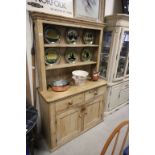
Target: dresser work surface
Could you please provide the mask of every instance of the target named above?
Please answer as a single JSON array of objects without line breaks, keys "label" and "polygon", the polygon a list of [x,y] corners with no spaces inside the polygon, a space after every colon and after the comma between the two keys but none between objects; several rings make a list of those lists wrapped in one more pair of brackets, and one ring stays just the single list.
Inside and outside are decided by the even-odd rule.
[{"label": "dresser work surface", "polygon": [[43,97],[46,102],[50,103],[63,98],[73,95],[89,90],[94,88],[99,87],[103,85],[105,85],[108,83],[104,80],[99,79],[98,81],[86,81],[86,83],[82,85],[78,86],[71,86],[67,91],[61,92],[55,92],[51,90],[52,91],[47,91],[45,92],[39,91],[41,96]]}]

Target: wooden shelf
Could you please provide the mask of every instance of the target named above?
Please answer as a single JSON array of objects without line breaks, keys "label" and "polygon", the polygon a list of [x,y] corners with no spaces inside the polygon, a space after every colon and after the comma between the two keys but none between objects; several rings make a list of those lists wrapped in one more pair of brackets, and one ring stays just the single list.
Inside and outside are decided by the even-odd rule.
[{"label": "wooden shelf", "polygon": [[46,70],[58,69],[63,68],[73,67],[80,66],[90,65],[98,63],[94,61],[89,61],[87,62],[79,62],[72,64],[66,63],[68,64],[60,64],[48,66],[46,66]]},{"label": "wooden shelf", "polygon": [[80,93],[87,91],[91,89],[93,89],[107,84],[107,82],[105,80],[101,79],[97,80],[99,81],[91,81],[87,80],[85,84],[78,86],[70,86],[70,87],[67,91],[61,92],[56,92],[51,90],[43,92],[43,91],[41,92],[40,90],[39,92],[43,98],[44,98],[46,102],[50,103],[60,99],[66,98],[66,97]]},{"label": "wooden shelf", "polygon": [[94,44],[90,45],[92,44],[88,45],[90,44],[44,44],[44,47],[99,47],[99,45]]}]

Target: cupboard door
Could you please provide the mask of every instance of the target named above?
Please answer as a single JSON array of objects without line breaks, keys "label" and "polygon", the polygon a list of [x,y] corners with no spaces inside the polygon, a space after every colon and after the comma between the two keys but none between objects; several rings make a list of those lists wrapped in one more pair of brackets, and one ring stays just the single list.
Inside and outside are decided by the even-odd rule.
[{"label": "cupboard door", "polygon": [[118,54],[116,58],[117,60],[115,61],[117,61],[115,73],[115,81],[118,80],[123,79],[124,77],[127,63],[129,50],[129,33],[128,29],[124,29],[121,34],[122,35],[121,37],[120,48],[118,52]]},{"label": "cupboard door", "polygon": [[102,117],[103,107],[103,98],[99,98],[101,99],[96,100],[91,103],[87,105],[86,110],[84,112],[84,130],[88,129],[92,127],[98,123],[100,120],[101,122]]},{"label": "cupboard door", "polygon": [[71,139],[77,135],[78,135],[81,130],[81,126],[80,109],[78,108],[70,110],[69,110],[61,114],[57,115],[57,144],[59,145],[64,143]]},{"label": "cupboard door", "polygon": [[110,51],[112,39],[112,35],[113,31],[111,30],[106,30],[108,31],[104,31],[103,46],[101,53],[100,60],[100,77],[101,75],[104,79],[105,78],[107,77],[107,73],[108,63],[110,55]]},{"label": "cupboard door", "polygon": [[121,104],[125,103],[129,101],[129,88],[125,88],[127,89],[122,89],[120,92],[120,104]]},{"label": "cupboard door", "polygon": [[108,106],[109,110],[111,110],[118,106],[120,103],[119,104],[120,99],[119,101],[120,96],[121,84],[120,84],[113,86],[110,91],[109,94],[109,98],[110,98]]}]

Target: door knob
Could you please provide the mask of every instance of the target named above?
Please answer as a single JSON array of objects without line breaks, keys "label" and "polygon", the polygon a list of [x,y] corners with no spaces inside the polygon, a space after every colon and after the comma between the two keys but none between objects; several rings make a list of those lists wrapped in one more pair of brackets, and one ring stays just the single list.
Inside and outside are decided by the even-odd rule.
[{"label": "door knob", "polygon": [[68,105],[73,105],[73,102],[68,102]]}]

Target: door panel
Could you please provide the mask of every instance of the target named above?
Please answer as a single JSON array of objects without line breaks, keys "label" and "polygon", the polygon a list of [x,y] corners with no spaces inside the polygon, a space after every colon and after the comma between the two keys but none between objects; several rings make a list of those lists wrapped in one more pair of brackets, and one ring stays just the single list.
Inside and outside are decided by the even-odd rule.
[{"label": "door panel", "polygon": [[110,91],[111,91],[110,94],[109,107],[108,105],[109,109],[110,110],[111,110],[116,107],[120,104],[119,101],[120,92],[121,88],[121,84],[115,86],[113,86]]},{"label": "door panel", "polygon": [[128,58],[129,48],[129,30],[127,29],[123,29],[121,34],[120,34],[121,36],[120,47],[118,51],[118,53],[116,57],[116,62],[117,60],[116,64],[115,75],[114,81],[116,81],[124,78],[126,67]]},{"label": "door panel", "polygon": [[98,99],[95,101],[87,105],[86,110],[84,112],[84,130],[85,130],[94,126],[95,125],[101,120],[102,116],[101,117],[103,106],[103,99],[101,98],[99,99]]},{"label": "door panel", "polygon": [[80,109],[79,108],[75,109],[69,110],[61,114],[57,115],[57,141],[58,145],[63,143],[71,139],[77,135],[78,135],[78,134],[81,130],[81,126]]},{"label": "door panel", "polygon": [[100,64],[100,75],[104,78],[106,78],[107,74],[108,63],[110,55],[110,49],[111,51],[110,47],[111,48],[112,39],[113,35],[112,37],[113,31],[111,30],[108,30],[104,31],[103,46],[101,53]]},{"label": "door panel", "polygon": [[120,92],[120,104],[122,104],[128,101],[129,99],[129,88],[125,88],[127,89],[122,89]]}]

